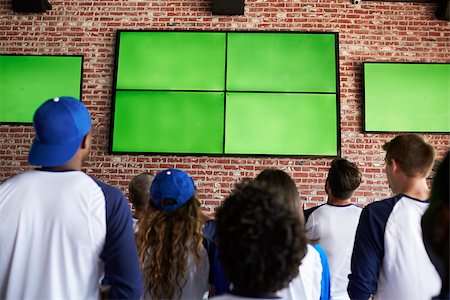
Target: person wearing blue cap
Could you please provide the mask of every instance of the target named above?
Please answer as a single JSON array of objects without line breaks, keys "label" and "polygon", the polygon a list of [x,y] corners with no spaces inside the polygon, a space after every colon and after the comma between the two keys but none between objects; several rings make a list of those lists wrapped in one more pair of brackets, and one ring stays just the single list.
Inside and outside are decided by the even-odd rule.
[{"label": "person wearing blue cap", "polygon": [[200,217],[200,203],[195,194],[195,187],[192,178],[186,173],[177,169],[168,169],[157,174],[154,179],[150,188],[150,203],[138,221],[137,241],[144,282],[144,299],[202,299],[208,292],[209,267],[208,254],[202,243],[202,221]]},{"label": "person wearing blue cap", "polygon": [[39,168],[24,172],[9,179],[0,186],[0,217],[4,226],[0,226],[0,299],[100,299],[99,282],[104,273],[109,278],[111,286],[107,297],[117,299],[138,299],[142,292],[142,285],[137,250],[135,246],[131,215],[125,196],[117,189],[85,174],[81,169],[88,157],[91,143],[91,120],[88,110],[79,100],[71,97],[61,97],[47,100],[35,112],[33,120],[35,135],[29,154],[29,162]]}]

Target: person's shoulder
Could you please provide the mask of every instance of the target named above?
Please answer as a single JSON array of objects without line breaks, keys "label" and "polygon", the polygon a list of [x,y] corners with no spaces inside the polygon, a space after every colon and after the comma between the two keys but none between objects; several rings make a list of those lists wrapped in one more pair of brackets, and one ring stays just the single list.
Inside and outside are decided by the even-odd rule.
[{"label": "person's shoulder", "polygon": [[109,193],[116,193],[123,194],[119,189],[97,178],[90,176],[91,179],[103,190]]},{"label": "person's shoulder", "polygon": [[368,211],[375,211],[388,209],[392,209],[395,205],[402,197],[402,195],[395,195],[394,197],[388,198],[381,200],[375,201],[365,206],[363,210]]}]

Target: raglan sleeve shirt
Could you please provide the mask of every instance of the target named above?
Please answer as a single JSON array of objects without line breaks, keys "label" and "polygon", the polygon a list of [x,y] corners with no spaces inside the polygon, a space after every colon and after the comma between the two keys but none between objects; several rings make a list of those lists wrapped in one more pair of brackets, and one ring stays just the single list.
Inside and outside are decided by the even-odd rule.
[{"label": "raglan sleeve shirt", "polygon": [[349,277],[348,293],[351,299],[367,299],[377,292],[377,283],[384,255],[384,234],[386,223],[393,206],[393,201],[387,200],[371,203],[363,209],[357,229],[351,262],[351,273]]},{"label": "raglan sleeve shirt", "polygon": [[96,179],[97,184],[101,187],[106,199],[106,224],[107,230],[105,244],[101,257],[105,264],[105,275],[108,279],[111,286],[108,296],[109,299],[140,299],[142,292],[142,276],[140,272],[138,255],[135,242],[135,237],[132,222],[131,213],[126,198],[119,190]]}]

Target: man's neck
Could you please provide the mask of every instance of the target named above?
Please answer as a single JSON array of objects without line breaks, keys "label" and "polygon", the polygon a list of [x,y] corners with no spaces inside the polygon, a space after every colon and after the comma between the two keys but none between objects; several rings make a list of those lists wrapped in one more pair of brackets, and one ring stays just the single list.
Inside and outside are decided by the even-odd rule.
[{"label": "man's neck", "polygon": [[350,198],[346,199],[340,199],[330,196],[329,195],[327,202],[329,204],[335,206],[345,206],[351,203]]},{"label": "man's neck", "polygon": [[401,184],[397,192],[395,193],[399,194],[403,194],[415,199],[419,200],[424,201],[428,200],[430,191],[425,178],[408,178],[408,180],[406,180]]}]

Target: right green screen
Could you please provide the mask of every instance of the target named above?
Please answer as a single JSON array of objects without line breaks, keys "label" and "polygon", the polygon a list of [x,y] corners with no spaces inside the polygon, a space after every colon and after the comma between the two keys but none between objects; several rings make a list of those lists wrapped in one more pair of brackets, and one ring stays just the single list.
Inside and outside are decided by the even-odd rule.
[{"label": "right green screen", "polygon": [[450,132],[450,64],[418,63],[384,63],[366,62],[364,66],[364,90],[365,100],[364,104],[365,124],[365,131],[374,132],[408,132],[441,133]]}]

